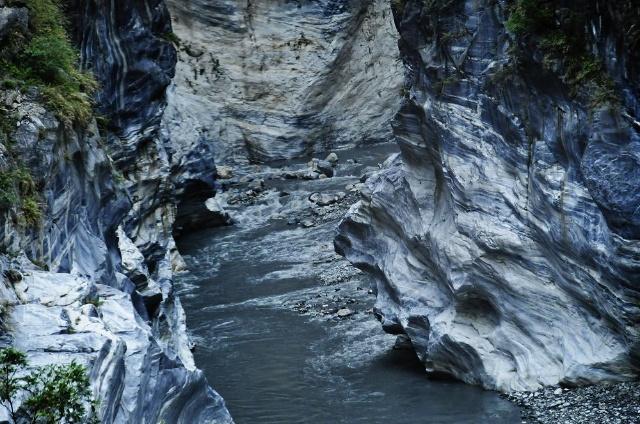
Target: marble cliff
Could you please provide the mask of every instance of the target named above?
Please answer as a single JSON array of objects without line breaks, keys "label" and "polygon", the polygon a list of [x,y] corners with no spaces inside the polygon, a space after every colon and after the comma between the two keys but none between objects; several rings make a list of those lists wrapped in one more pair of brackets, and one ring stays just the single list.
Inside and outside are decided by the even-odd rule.
[{"label": "marble cliff", "polygon": [[[197,223],[220,224],[225,220],[203,205],[215,193],[216,163],[243,166],[267,160],[290,158],[326,149],[388,139],[391,135],[390,120],[400,101],[402,74],[390,5],[387,1],[317,2],[293,5],[289,2],[169,2],[144,0],[122,3],[100,0],[72,1],[66,7],[72,39],[79,48],[82,67],[92,71],[100,86],[95,96],[95,114],[85,126],[69,122],[50,108],[36,89],[21,90],[5,83],[1,91],[3,145],[0,171],[8,177],[17,168],[29,175],[29,193],[36,197],[40,212],[25,222],[23,201],[2,207],[2,341],[26,352],[34,365],[76,360],[88,366],[104,423],[181,423],[232,422],[223,402],[194,364],[182,307],[173,290],[172,273],[184,266],[175,247],[174,234]],[[31,37],[29,2],[0,1],[0,37]]]},{"label": "marble cliff", "polygon": [[[0,321],[2,346],[16,345],[37,365],[75,360],[87,365],[103,423],[224,423],[232,421],[221,399],[194,364],[181,302],[174,292],[172,274],[183,267],[173,236],[192,225],[224,223],[225,219],[204,204],[216,192],[216,163],[246,169],[263,162],[296,158],[343,147],[396,139],[402,151],[367,181],[361,198],[340,224],[336,249],[375,279],[377,314],[385,331],[406,336],[429,372],[450,374],[466,382],[504,391],[536,389],[545,385],[619,381],[637,377],[640,366],[640,252],[639,177],[640,146],[637,2],[514,0],[322,0],[318,1],[250,0],[135,0],[131,1],[77,0],[66,2],[70,30],[84,68],[92,71],[98,82],[94,115],[82,126],[55,113],[36,90],[3,80],[0,89]],[[0,40],[31,37],[29,1],[0,0]]]},{"label": "marble cliff", "polygon": [[[37,90],[20,91],[5,84],[0,93],[3,116],[11,116],[10,125],[3,127],[2,173],[4,194],[8,177],[18,165],[39,193],[41,214],[25,223],[26,210],[3,204],[0,254],[3,340],[26,352],[34,365],[77,361],[88,366],[94,391],[100,402],[100,417],[104,423],[157,423],[232,422],[223,402],[194,364],[180,300],[173,294],[172,271],[180,265],[171,234],[180,183],[180,166],[175,164],[168,141],[160,137],[160,119],[166,104],[165,90],[174,74],[176,50],[164,36],[172,30],[169,15],[164,2],[140,0],[118,4],[100,0],[71,2],[68,11],[85,67],[92,70],[101,85],[96,100],[97,113],[106,123],[99,129],[94,118],[84,125],[66,123],[43,103]],[[16,2],[0,4],[0,36],[17,33],[30,38],[30,10]],[[24,195],[23,182],[17,191]]]},{"label": "marble cliff", "polygon": [[632,24],[638,13],[637,2],[589,2],[421,1],[393,1],[395,23],[399,33],[401,54],[406,70],[406,97],[392,125],[402,152],[368,182],[363,196],[341,224],[336,249],[374,278],[377,291],[376,313],[387,333],[407,335],[428,372],[449,374],[469,383],[503,391],[534,390],[544,385],[610,382],[636,378],[640,365],[640,288],[639,195],[636,181],[640,171],[638,35]]},{"label": "marble cliff", "polygon": [[166,130],[173,138],[214,140],[213,146],[217,162],[238,165],[277,159],[285,159],[360,143],[388,140],[391,135],[390,121],[399,103],[402,86],[402,64],[398,57],[397,38],[389,2],[385,0],[346,1],[326,0],[311,2],[225,0],[216,2],[201,0],[178,1],[168,0],[174,23],[174,31],[180,40],[179,61],[173,86],[169,90],[170,105],[165,116]]}]

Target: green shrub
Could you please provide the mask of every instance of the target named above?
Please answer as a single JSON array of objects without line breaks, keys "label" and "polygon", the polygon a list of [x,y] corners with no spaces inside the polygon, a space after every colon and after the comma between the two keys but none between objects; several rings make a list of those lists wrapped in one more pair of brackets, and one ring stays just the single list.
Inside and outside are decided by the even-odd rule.
[{"label": "green shrub", "polygon": [[518,0],[511,8],[509,18],[506,23],[507,29],[514,34],[522,36],[530,33],[534,33],[548,28],[554,24],[553,19],[553,11],[549,6],[538,0]]},{"label": "green shrub", "polygon": [[591,103],[595,105],[605,102],[615,102],[614,85],[607,73],[600,59],[590,52],[585,41],[586,37],[585,30],[588,26],[589,11],[581,9],[579,4],[570,9],[566,9],[561,23],[555,16],[557,4],[550,0],[515,0],[509,8],[509,17],[505,25],[508,31],[515,35],[517,39],[521,41],[525,40],[538,47],[543,54],[543,65],[549,70],[560,70],[562,80],[567,83],[573,95],[577,95],[580,90],[588,86],[591,90],[590,97]]},{"label": "green shrub", "polygon": [[24,34],[14,34],[9,43],[12,48],[6,49],[12,54],[5,54],[0,63],[0,72],[6,80],[10,80],[22,88],[35,86],[39,88],[47,104],[56,114],[59,119],[67,124],[78,123],[85,126],[92,117],[92,104],[91,97],[97,88],[97,83],[92,75],[79,69],[79,54],[72,44],[66,29],[68,23],[62,8],[63,3],[59,0],[14,0],[10,3],[25,4],[30,12],[30,25],[31,37],[26,40]]},{"label": "green shrub", "polygon": [[104,301],[100,299],[100,298],[96,296],[97,297],[93,297],[85,299],[84,304],[90,304],[92,305],[96,308],[98,308],[104,304]]},{"label": "green shrub", "polygon": [[35,226],[40,222],[42,215],[42,210],[38,200],[39,195],[32,177],[28,170],[22,166],[17,168],[0,172],[0,208],[5,210],[13,208],[20,211],[24,219],[24,223],[28,226]]},{"label": "green shrub", "polygon": [[178,36],[178,35],[171,31],[170,31],[161,35],[161,36],[164,40],[173,44],[177,48],[181,47],[182,41]]},{"label": "green shrub", "polygon": [[40,222],[42,218],[42,211],[40,206],[38,202],[35,198],[31,197],[23,200],[21,208],[25,221],[27,225],[32,227],[37,226]]},{"label": "green shrub", "polygon": [[[96,402],[92,400],[89,378],[84,367],[74,362],[67,365],[52,365],[36,368],[25,374],[28,367],[28,362],[24,353],[12,347],[0,350],[0,401],[7,410],[13,423],[24,422],[48,424],[98,423],[95,411]],[[22,399],[22,404],[17,407],[17,399]],[[91,405],[91,411],[87,411],[86,405]]]}]

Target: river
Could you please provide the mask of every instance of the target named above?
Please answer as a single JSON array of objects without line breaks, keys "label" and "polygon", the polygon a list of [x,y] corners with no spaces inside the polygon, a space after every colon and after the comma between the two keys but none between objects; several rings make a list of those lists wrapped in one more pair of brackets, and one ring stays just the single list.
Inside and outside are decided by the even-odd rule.
[{"label": "river", "polygon": [[[519,410],[497,394],[452,381],[430,379],[411,350],[394,348],[395,337],[384,333],[371,311],[375,300],[366,277],[333,251],[333,239],[338,221],[357,196],[345,190],[346,185],[359,182],[360,176],[396,150],[395,145],[379,145],[338,152],[340,161],[333,178],[309,181],[297,179],[265,179],[265,190],[227,208],[236,223],[232,226],[202,230],[185,235],[177,243],[190,271],[179,275],[177,284],[188,319],[188,325],[197,347],[194,352],[196,363],[205,373],[210,383],[223,396],[232,415],[238,424],[405,423],[521,423]],[[331,206],[319,207],[308,200],[312,192],[332,194],[346,191],[349,195]],[[301,168],[301,163],[280,162],[251,171],[264,177],[285,167]],[[240,199],[249,183],[245,180],[229,187],[229,193],[237,193]],[[335,313],[341,308],[352,315],[341,318]]]}]

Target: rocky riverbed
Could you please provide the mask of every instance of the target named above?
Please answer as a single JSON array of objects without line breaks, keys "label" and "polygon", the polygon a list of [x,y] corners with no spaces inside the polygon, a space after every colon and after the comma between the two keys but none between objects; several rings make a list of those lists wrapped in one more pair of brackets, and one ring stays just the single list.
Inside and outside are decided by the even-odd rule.
[{"label": "rocky riverbed", "polygon": [[[254,312],[273,326],[312,326],[316,340],[313,352],[293,348],[277,355],[302,354],[309,356],[294,364],[287,362],[286,367],[308,369],[315,375],[325,374],[336,396],[351,396],[353,392],[367,390],[335,370],[344,364],[355,370],[372,359],[392,355],[391,366],[409,367],[411,375],[394,375],[395,383],[401,384],[404,378],[429,390],[449,390],[452,383],[435,383],[426,378],[407,338],[381,335],[374,312],[375,290],[368,277],[334,252],[331,242],[336,225],[368,189],[366,182],[392,163],[396,156],[394,144],[375,146],[367,156],[360,156],[357,149],[310,160],[233,168],[220,166],[221,190],[212,204],[233,226],[198,235],[187,235],[181,242],[191,272],[181,279],[181,292],[192,319],[189,323],[198,344],[196,359],[227,400],[238,422],[249,422],[260,414],[261,419],[268,423],[274,411],[260,383],[255,385],[225,376],[221,369],[233,364],[221,354],[235,358],[246,355],[254,360],[272,349],[271,343],[290,344],[294,335],[280,334],[249,355],[245,350],[256,342],[254,334],[247,336],[240,327],[229,323],[246,320]],[[640,412],[638,383],[625,383],[616,385],[569,388],[551,387],[534,392],[516,392],[502,397],[521,410],[521,414],[499,403],[489,405],[499,411],[483,411],[498,422],[547,423],[580,423],[595,419],[609,423],[635,423]],[[409,408],[398,422],[412,422],[421,409],[401,402],[386,405],[394,414],[397,407]],[[477,422],[478,411],[461,416],[459,411],[450,411],[439,422]],[[322,423],[332,419],[311,399],[298,399],[316,412],[310,416]],[[226,280],[239,269],[224,269],[235,263],[246,264],[252,261],[250,271]],[[295,408],[284,413],[287,419],[300,419]],[[239,244],[240,255],[229,254],[231,243]],[[250,390],[258,405],[246,401],[245,390]],[[210,311],[201,314],[192,312],[199,304]],[[495,401],[497,394],[485,392],[480,396]],[[230,345],[224,348],[213,344],[223,340]],[[304,337],[295,332],[296,339],[304,344]],[[274,370],[254,370],[268,374]],[[469,387],[474,397],[479,394]]]},{"label": "rocky riverbed", "polygon": [[188,233],[177,242],[191,272],[181,276],[178,286],[196,344],[194,356],[210,382],[220,391],[237,423],[360,423],[383,422],[406,423],[468,423],[475,422],[520,423],[520,415],[517,407],[495,393],[452,381],[430,381],[412,350],[381,330],[373,311],[375,296],[368,277],[334,252],[333,242],[338,222],[358,198],[366,180],[397,148],[393,143],[336,152],[337,158],[326,153],[316,158],[257,166],[226,168],[215,206],[233,222],[233,226]]},{"label": "rocky riverbed", "polygon": [[532,393],[523,392],[511,394],[507,398],[522,408],[522,415],[523,423],[566,424],[576,424],[594,422],[617,424],[634,424],[640,422],[640,383],[631,382],[612,385],[604,385],[575,388],[567,388],[551,387]]}]

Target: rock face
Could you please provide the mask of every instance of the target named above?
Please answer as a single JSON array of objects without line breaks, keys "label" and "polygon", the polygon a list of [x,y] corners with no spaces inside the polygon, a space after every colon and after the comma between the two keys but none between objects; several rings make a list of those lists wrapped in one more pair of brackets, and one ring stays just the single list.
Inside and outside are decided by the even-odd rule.
[{"label": "rock face", "polygon": [[[160,122],[166,103],[165,91],[174,73],[175,49],[163,37],[172,30],[164,2],[148,0],[119,3],[97,1],[70,3],[71,23],[82,30],[77,32],[83,63],[92,68],[102,87],[96,105],[109,124],[99,130],[95,121],[86,128],[70,128],[45,108],[37,91],[0,90],[1,113],[10,116],[15,127],[9,130],[10,152],[1,149],[0,172],[9,172],[15,160],[31,175],[41,197],[42,216],[37,225],[26,223],[21,211],[3,206],[0,230],[0,258],[3,343],[11,343],[27,353],[35,365],[76,360],[89,368],[103,423],[227,423],[232,421],[219,395],[210,388],[204,375],[194,365],[182,305],[173,292],[172,271],[182,265],[171,234],[179,196],[179,166],[175,165],[171,142],[161,137]],[[0,7],[3,17],[7,8]],[[21,25],[20,19],[10,24]]]},{"label": "rock face", "polygon": [[225,0],[214,3],[202,0],[172,1],[168,2],[173,19],[174,30],[181,41],[176,79],[169,92],[169,105],[165,118],[165,128],[170,137],[193,141],[186,144],[214,143],[216,161],[228,164],[254,162],[295,157],[336,147],[387,139],[391,135],[390,121],[399,104],[402,76],[389,0],[344,1],[326,0],[311,2]]},{"label": "rock face", "polygon": [[447,373],[469,383],[503,391],[533,390],[545,385],[619,381],[636,377],[640,366],[640,287],[637,277],[640,267],[637,176],[640,171],[640,150],[637,59],[619,16],[622,9],[600,1],[586,2],[589,31],[584,34],[588,47],[604,64],[618,97],[618,105],[585,102],[584,87],[572,90],[567,81],[543,65],[540,48],[527,46],[516,64],[511,49],[518,46],[505,28],[507,12],[505,1],[395,2],[395,19],[410,90],[393,124],[402,154],[390,160],[387,168],[367,180],[362,200],[352,208],[342,223],[335,243],[339,252],[374,277],[377,290],[377,313],[386,332],[407,335],[428,371]]}]

